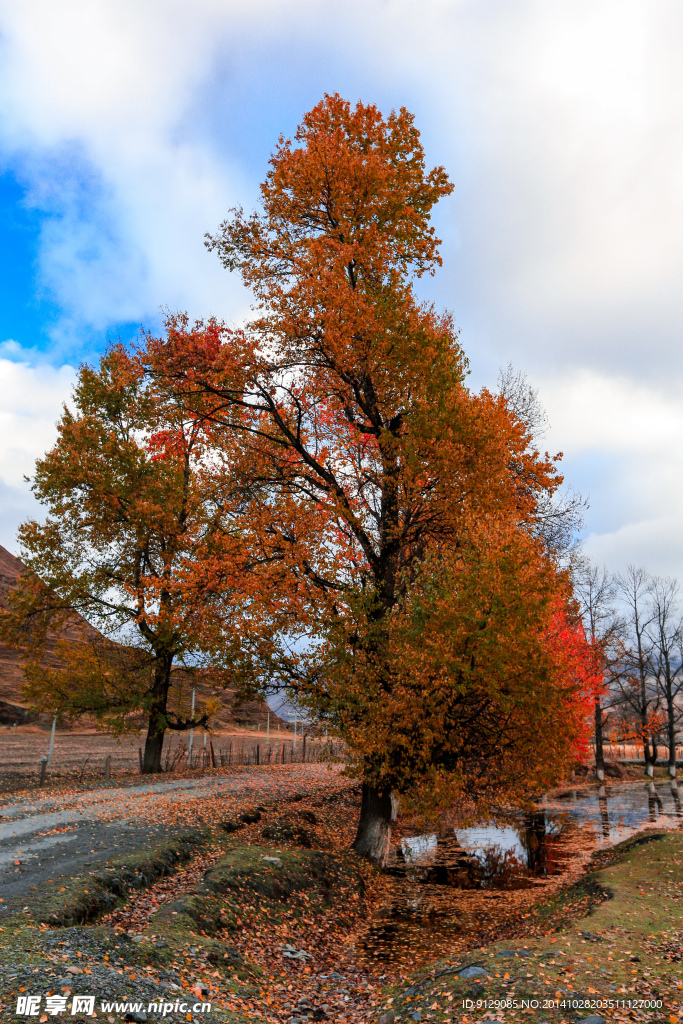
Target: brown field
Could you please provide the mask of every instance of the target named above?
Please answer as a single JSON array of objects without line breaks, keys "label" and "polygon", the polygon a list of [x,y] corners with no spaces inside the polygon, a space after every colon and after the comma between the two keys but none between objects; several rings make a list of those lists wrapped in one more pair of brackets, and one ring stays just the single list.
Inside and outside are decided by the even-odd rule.
[{"label": "brown field", "polygon": [[[269,740],[265,730],[235,728],[207,734],[206,747],[201,731],[194,732],[192,767],[188,766],[187,750],[189,738],[187,733],[181,738],[172,734],[167,735],[162,759],[165,770],[180,775],[212,770],[211,743],[216,769],[234,764],[277,763],[303,760],[303,744],[300,736],[295,745],[293,730],[271,728]],[[103,733],[56,731],[52,758],[46,779],[46,787],[74,783],[88,784],[104,779],[106,758],[110,757],[110,779],[118,784],[139,779],[139,750],[144,748],[145,732],[122,737],[120,741]],[[41,756],[49,753],[50,731],[34,726],[0,727],[0,793],[38,786]],[[325,747],[325,741],[306,736],[306,761],[319,760]]]}]

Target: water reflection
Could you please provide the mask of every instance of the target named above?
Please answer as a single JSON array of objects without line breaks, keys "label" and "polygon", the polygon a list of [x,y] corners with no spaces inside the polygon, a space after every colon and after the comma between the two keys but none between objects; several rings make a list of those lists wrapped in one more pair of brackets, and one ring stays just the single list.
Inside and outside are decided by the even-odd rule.
[{"label": "water reflection", "polygon": [[601,785],[598,790],[598,797],[602,834],[604,838],[608,839],[610,834],[609,810],[605,786]]},{"label": "water reflection", "polygon": [[670,827],[683,823],[683,810],[676,780],[667,783],[627,784],[569,791],[552,800],[545,798],[529,814],[508,814],[505,821],[495,821],[455,832],[432,833],[404,838],[389,868],[390,872],[403,875],[413,881],[466,889],[529,888],[545,876],[561,874],[570,855],[568,842],[578,828],[593,824],[600,843],[617,841],[648,822]]},{"label": "water reflection", "polygon": [[462,888],[524,888],[534,884],[530,879],[560,872],[564,863],[562,836],[570,818],[566,814],[552,815],[539,807],[528,814],[512,817],[509,825],[489,825],[452,832],[433,833],[404,839],[396,853],[395,863],[389,866],[390,872],[404,875],[418,882]]},{"label": "water reflection", "polygon": [[681,794],[675,779],[650,784],[624,783],[568,791],[539,801],[528,815],[512,815],[468,829],[434,831],[426,834],[403,837],[394,852],[386,902],[368,923],[367,934],[359,941],[366,957],[374,962],[419,964],[472,947],[473,941],[489,941],[488,922],[494,919],[500,927],[507,921],[516,928],[520,912],[531,910],[537,898],[536,888],[560,886],[573,857],[619,841],[651,822],[663,828],[683,827]]}]

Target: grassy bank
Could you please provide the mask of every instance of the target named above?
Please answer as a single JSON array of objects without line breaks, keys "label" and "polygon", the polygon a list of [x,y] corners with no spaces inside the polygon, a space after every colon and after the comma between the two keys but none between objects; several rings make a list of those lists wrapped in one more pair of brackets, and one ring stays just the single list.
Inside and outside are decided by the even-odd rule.
[{"label": "grassy bank", "polygon": [[[633,838],[594,859],[591,869],[579,882],[533,908],[526,934],[474,950],[456,960],[443,960],[410,981],[410,985],[393,986],[384,997],[385,1020],[454,1022],[478,1021],[486,1017],[502,1020],[579,1021],[594,1015],[608,1020],[665,1021],[676,1024],[683,1019],[683,836],[678,832],[650,833]],[[536,936],[540,924],[549,934]]]},{"label": "grassy bank", "polygon": [[[328,1021],[370,1024],[415,1021],[469,1024],[484,1021],[576,1022],[595,1015],[604,1019],[683,1024],[683,833],[648,831],[596,856],[581,879],[549,896],[542,891],[518,918],[493,922],[504,939],[481,946],[488,928],[461,937],[459,953],[423,968],[364,960],[360,938],[381,906],[386,879],[348,852],[358,799],[352,790],[235,809],[209,831],[151,849],[30,895],[28,908],[4,921],[0,937],[0,1019],[13,1021],[18,993],[89,993],[107,999],[172,1002],[174,1009],[147,1019],[233,1024],[255,1020],[278,1022]],[[200,999],[211,1002],[211,1011],[195,1015],[174,1006]],[[123,1018],[108,1014],[108,1024]]]}]

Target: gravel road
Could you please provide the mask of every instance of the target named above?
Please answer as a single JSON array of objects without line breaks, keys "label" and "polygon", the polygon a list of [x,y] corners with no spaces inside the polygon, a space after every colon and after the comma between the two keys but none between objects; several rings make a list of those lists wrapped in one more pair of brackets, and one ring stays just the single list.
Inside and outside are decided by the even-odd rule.
[{"label": "gravel road", "polygon": [[335,769],[318,764],[232,769],[228,773],[191,779],[161,779],[130,787],[112,787],[81,793],[70,791],[63,795],[48,795],[30,800],[14,799],[0,806],[0,918],[23,907],[37,886],[91,869],[119,855],[143,850],[197,826],[215,823],[223,811],[227,816],[238,803],[251,803],[348,786]]}]

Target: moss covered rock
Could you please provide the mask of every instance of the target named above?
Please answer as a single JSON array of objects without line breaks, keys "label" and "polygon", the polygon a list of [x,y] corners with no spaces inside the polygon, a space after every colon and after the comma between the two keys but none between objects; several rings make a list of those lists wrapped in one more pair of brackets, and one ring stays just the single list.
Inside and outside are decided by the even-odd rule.
[{"label": "moss covered rock", "polygon": [[360,892],[362,888],[362,878],[346,859],[322,851],[304,850],[273,850],[265,847],[247,846],[233,849],[216,863],[204,876],[204,885],[211,891],[223,894],[238,894],[249,892],[269,900],[284,901],[297,892],[316,890],[324,899],[342,887]]}]

